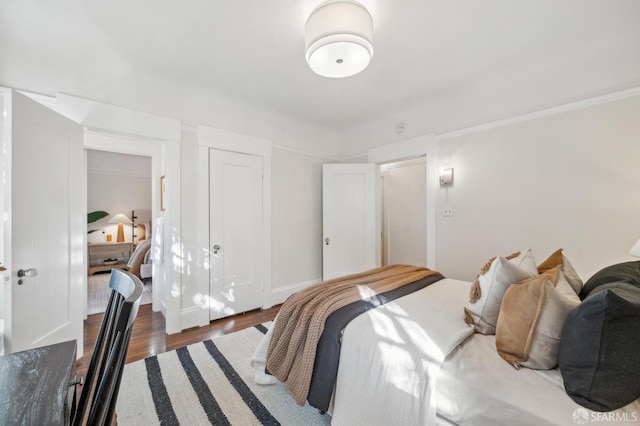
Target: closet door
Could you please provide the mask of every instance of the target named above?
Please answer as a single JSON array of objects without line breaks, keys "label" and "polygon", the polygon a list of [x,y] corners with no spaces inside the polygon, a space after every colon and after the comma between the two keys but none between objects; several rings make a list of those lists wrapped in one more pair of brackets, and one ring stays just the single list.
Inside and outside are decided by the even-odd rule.
[{"label": "closet door", "polygon": [[210,320],[216,319],[262,307],[263,278],[262,262],[263,234],[262,224],[263,212],[262,186],[263,172],[262,157],[214,149],[209,150],[209,175],[210,183],[209,206],[210,236],[209,240],[210,292]]}]

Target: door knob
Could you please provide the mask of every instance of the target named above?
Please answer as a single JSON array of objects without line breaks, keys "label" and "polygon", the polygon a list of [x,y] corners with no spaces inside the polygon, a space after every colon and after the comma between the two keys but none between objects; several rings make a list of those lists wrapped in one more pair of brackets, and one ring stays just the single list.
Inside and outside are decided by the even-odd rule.
[{"label": "door knob", "polygon": [[330,239],[329,238],[325,238],[325,240],[324,240],[326,245],[328,246],[330,242]]},{"label": "door knob", "polygon": [[18,270],[17,275],[19,277],[33,277],[37,276],[38,272],[37,269],[33,268],[28,268],[30,269],[22,269]]},{"label": "door knob", "polygon": [[217,254],[221,247],[217,244],[213,246],[213,253],[216,254]]}]

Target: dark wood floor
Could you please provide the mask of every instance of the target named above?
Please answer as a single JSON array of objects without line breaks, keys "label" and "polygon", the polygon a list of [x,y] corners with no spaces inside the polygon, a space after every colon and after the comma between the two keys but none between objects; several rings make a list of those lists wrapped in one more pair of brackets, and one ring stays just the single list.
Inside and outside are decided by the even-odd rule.
[{"label": "dark wood floor", "polygon": [[[257,310],[211,322],[208,326],[192,328],[178,334],[166,335],[164,317],[161,313],[152,311],[151,304],[141,306],[134,326],[126,362],[130,363],[150,356],[169,351],[194,343],[210,339],[214,337],[253,326],[257,324],[273,320],[279,309],[280,305],[264,310]],[[87,370],[95,341],[102,320],[103,314],[96,314],[88,317],[84,325],[84,356],[78,360],[77,367],[78,374],[84,376]]]}]

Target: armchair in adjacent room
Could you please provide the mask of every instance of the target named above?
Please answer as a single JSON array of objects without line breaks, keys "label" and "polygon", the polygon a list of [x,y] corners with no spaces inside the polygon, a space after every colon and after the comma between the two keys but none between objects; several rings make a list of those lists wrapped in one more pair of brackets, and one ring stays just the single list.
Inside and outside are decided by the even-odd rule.
[{"label": "armchair in adjacent room", "polygon": [[152,269],[150,252],[151,244],[151,239],[146,239],[139,242],[129,260],[125,269],[141,279],[151,278],[152,274]]}]

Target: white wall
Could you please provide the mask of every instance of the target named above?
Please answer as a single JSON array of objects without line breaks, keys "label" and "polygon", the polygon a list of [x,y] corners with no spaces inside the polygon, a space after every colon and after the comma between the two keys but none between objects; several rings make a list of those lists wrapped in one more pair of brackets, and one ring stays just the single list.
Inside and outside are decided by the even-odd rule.
[{"label": "white wall", "polygon": [[[495,255],[505,255],[517,250],[532,248],[536,261],[541,262],[555,249],[561,248],[584,280],[603,267],[617,262],[633,260],[627,253],[640,234],[640,95],[616,101],[503,126],[493,129],[439,141],[438,151],[440,164],[449,163],[455,170],[455,186],[450,189],[439,189],[437,201],[437,264],[440,271],[450,277],[472,280],[486,260]],[[441,210],[447,204],[454,208],[454,217],[443,217]]]},{"label": "white wall", "polygon": [[[87,150],[87,212],[102,210],[107,211],[111,215],[88,226],[88,229],[100,229],[113,236],[115,242],[118,226],[106,223],[111,217],[118,213],[123,213],[130,218],[132,209],[136,211],[136,223],[148,223],[151,219],[151,159],[147,157],[122,154],[91,150]],[[88,235],[88,242],[101,242],[105,237],[100,230]],[[131,241],[131,225],[124,224],[125,241]]]},{"label": "white wall", "polygon": [[332,162],[326,159],[278,149],[274,149],[272,159],[272,303],[281,303],[292,293],[309,284],[321,281],[322,275],[322,164]]}]

